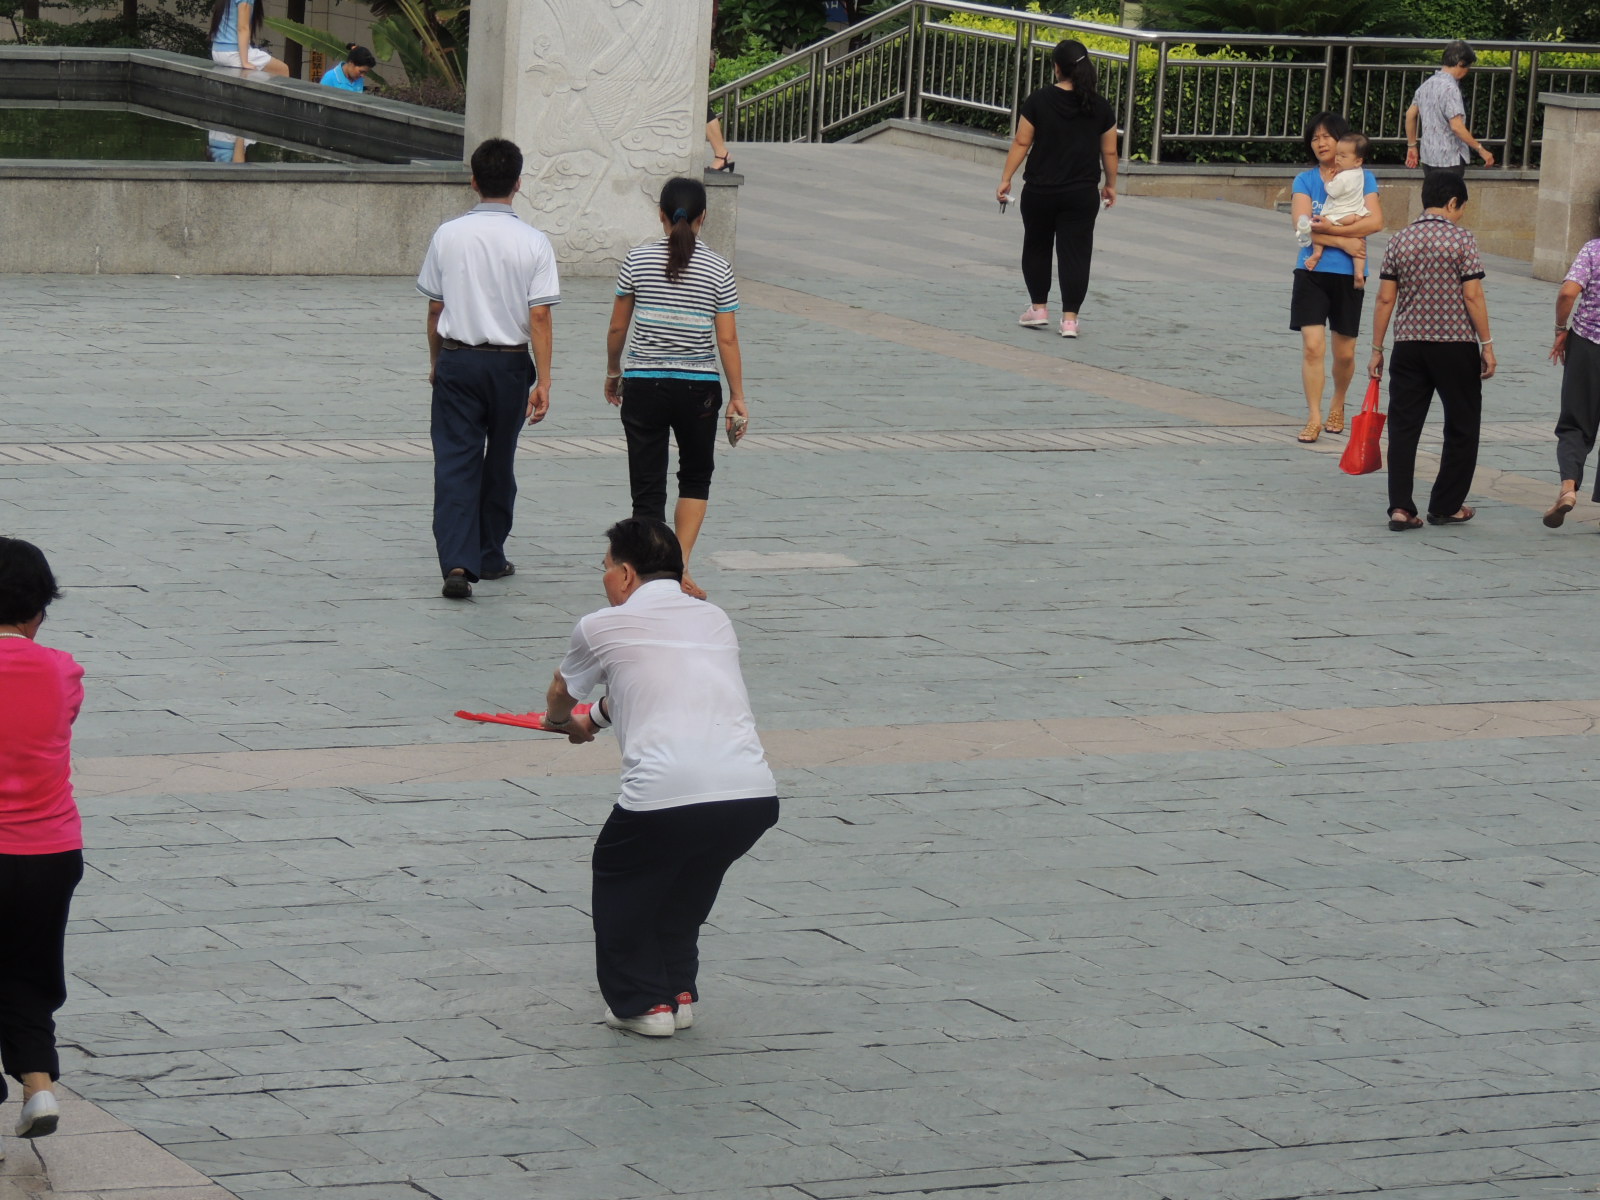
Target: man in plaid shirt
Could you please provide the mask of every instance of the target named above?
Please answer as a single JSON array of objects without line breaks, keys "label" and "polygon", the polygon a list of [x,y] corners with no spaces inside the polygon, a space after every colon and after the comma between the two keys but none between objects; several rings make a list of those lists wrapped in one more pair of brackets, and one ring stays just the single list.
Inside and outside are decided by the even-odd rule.
[{"label": "man in plaid shirt", "polygon": [[1412,495],[1417,444],[1434,394],[1438,393],[1444,415],[1444,442],[1440,468],[1431,495],[1426,521],[1434,525],[1469,521],[1476,512],[1463,504],[1472,483],[1478,452],[1483,380],[1493,376],[1496,366],[1482,281],[1484,274],[1474,236],[1459,225],[1469,193],[1462,177],[1436,172],[1425,179],[1422,189],[1423,214],[1388,240],[1380,273],[1381,283],[1374,315],[1370,377],[1382,378],[1385,336],[1394,317],[1395,345],[1390,371],[1388,431],[1389,529],[1416,529],[1423,525]]}]

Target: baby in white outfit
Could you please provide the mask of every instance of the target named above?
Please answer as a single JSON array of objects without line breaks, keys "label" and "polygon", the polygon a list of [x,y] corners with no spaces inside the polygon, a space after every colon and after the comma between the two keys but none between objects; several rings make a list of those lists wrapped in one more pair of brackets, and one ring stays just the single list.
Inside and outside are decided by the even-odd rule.
[{"label": "baby in white outfit", "polygon": [[[1334,225],[1347,224],[1370,213],[1364,202],[1365,186],[1364,157],[1368,142],[1363,135],[1353,134],[1339,140],[1333,162],[1338,172],[1327,184],[1327,197],[1320,214],[1327,223]],[[1339,247],[1349,253],[1354,261],[1353,287],[1364,289],[1366,274],[1365,237],[1343,238]],[[1324,246],[1314,245],[1305,263],[1306,269],[1315,269],[1323,253]],[[1309,237],[1309,221],[1305,221],[1303,236]]]}]

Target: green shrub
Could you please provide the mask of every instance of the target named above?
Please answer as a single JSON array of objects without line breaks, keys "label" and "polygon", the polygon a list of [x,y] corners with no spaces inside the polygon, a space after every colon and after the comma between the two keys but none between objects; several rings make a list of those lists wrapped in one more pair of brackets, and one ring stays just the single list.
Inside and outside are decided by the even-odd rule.
[{"label": "green shrub", "polygon": [[716,33],[716,48],[719,55],[736,56],[755,38],[770,46],[796,48],[816,40],[826,32],[821,4],[814,0],[721,0]]},{"label": "green shrub", "polygon": [[753,73],[785,56],[785,52],[772,46],[759,36],[752,36],[742,46],[736,56],[719,56],[709,78],[709,86],[714,89],[749,74]]},{"label": "green shrub", "polygon": [[20,22],[26,44],[71,47],[118,47],[162,50],[205,58],[209,57],[208,31],[169,12],[158,10],[140,11],[133,31],[121,17],[62,23],[41,19]]},{"label": "green shrub", "polygon": [[1415,19],[1405,0],[1144,0],[1144,20],[1151,29],[1253,34],[1274,34],[1331,37],[1367,35],[1402,35],[1411,31]]}]

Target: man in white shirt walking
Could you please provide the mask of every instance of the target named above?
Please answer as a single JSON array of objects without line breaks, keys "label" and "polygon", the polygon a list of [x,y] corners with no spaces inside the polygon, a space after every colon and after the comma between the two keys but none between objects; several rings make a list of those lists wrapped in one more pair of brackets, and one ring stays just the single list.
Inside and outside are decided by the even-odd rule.
[{"label": "man in white shirt walking", "polygon": [[515,143],[499,138],[483,142],[471,155],[472,184],[483,202],[436,229],[416,284],[428,299],[427,328],[432,389],[431,434],[435,459],[434,535],[446,598],[467,599],[478,579],[499,579],[515,574],[504,549],[512,524],[516,488],[514,458],[520,427],[543,420],[549,409],[552,342],[551,307],[560,301],[555,255],[547,236],[518,219],[510,203],[520,186],[523,157]]},{"label": "man in white shirt walking", "polygon": [[[622,759],[622,792],[594,846],[592,908],[599,988],[607,1005],[605,1024],[647,1036],[664,1037],[691,1026],[698,998],[698,931],[709,915],[726,871],[778,820],[775,778],[766,763],[739,664],[739,648],[730,620],[720,608],[682,593],[683,554],[672,528],[657,519],[633,517],[610,527],[602,583],[612,606],[580,618],[548,693],[544,726],[567,733],[573,743],[590,742],[599,728],[615,727]],[[575,713],[574,704],[603,686],[606,694],[584,714]]]},{"label": "man in white shirt walking", "polygon": [[1442,69],[1419,86],[1405,115],[1407,143],[1406,167],[1413,168],[1422,165],[1426,176],[1439,170],[1461,175],[1473,151],[1481,156],[1487,168],[1495,165],[1495,157],[1470,132],[1465,122],[1465,108],[1459,85],[1476,61],[1476,54],[1466,42],[1457,40],[1448,44],[1442,52]]}]

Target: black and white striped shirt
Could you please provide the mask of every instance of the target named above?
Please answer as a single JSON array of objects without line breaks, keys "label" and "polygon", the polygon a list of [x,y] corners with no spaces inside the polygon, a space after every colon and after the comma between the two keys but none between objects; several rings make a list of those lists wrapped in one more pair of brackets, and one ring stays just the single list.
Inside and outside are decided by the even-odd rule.
[{"label": "black and white striped shirt", "polygon": [[632,332],[623,373],[634,377],[699,378],[718,375],[715,351],[714,321],[717,314],[737,311],[738,305],[737,287],[730,263],[698,241],[689,263],[677,283],[667,281],[668,244],[665,238],[633,248],[628,254],[620,270],[615,294],[635,298]]}]

